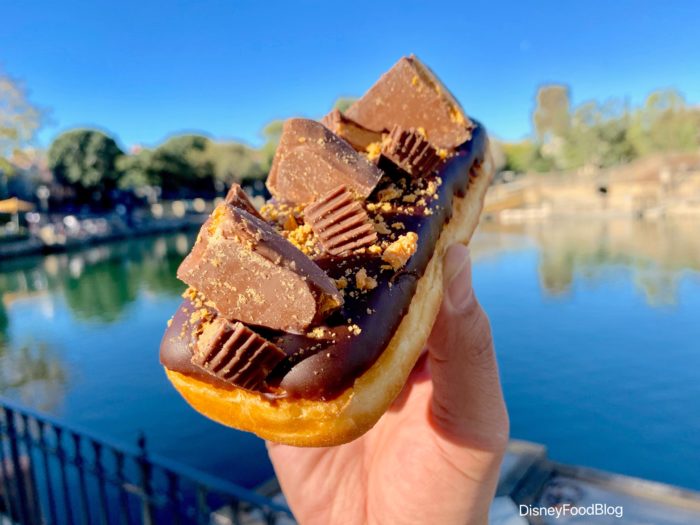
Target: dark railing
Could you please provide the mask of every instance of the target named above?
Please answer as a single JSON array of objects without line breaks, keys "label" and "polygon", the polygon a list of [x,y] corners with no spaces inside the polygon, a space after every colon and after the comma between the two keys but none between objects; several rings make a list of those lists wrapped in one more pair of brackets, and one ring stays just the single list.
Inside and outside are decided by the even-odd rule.
[{"label": "dark railing", "polygon": [[19,407],[0,399],[0,524],[55,525],[98,525],[213,524],[268,524],[295,523],[288,508],[256,492],[165,459],[147,453],[145,438],[140,437],[136,448],[115,445]]}]

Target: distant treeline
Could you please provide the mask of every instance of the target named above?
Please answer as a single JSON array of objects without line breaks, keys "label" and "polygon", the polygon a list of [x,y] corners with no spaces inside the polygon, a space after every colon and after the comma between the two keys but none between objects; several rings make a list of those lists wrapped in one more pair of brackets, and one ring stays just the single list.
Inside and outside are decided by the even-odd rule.
[{"label": "distant treeline", "polygon": [[266,143],[259,149],[240,143],[215,141],[203,135],[191,134],[173,136],[154,148],[134,147],[131,152],[124,152],[113,138],[102,131],[90,129],[71,130],[58,136],[50,146],[47,157],[48,165],[57,183],[71,187],[79,200],[89,200],[89,196],[96,193],[104,194],[114,190],[130,190],[142,195],[146,189],[157,188],[161,197],[172,198],[219,194],[233,183],[264,178],[269,168],[281,127],[280,123],[274,122],[265,128]]},{"label": "distant treeline", "polygon": [[642,106],[632,107],[623,100],[613,99],[603,102],[589,101],[572,108],[568,86],[562,85],[545,85],[538,90],[532,118],[533,127],[531,137],[520,142],[500,143],[504,158],[502,162],[504,169],[520,172],[534,171],[573,170],[581,168],[604,168],[629,162],[639,157],[658,152],[696,151],[700,149],[700,108],[689,106],[680,92],[673,90],[661,90],[651,93]]}]

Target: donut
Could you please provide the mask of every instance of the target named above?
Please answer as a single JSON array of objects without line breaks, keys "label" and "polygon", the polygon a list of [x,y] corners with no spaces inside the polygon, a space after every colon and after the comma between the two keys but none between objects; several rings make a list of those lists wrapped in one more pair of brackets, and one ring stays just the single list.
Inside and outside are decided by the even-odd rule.
[{"label": "donut", "polygon": [[178,269],[178,277],[188,286],[181,305],[169,323],[160,347],[160,359],[170,382],[191,406],[205,416],[224,425],[254,433],[267,440],[297,446],[335,446],[358,438],[374,425],[399,394],[425,346],[443,297],[443,256],[452,243],[468,244],[478,221],[493,171],[485,128],[465,114],[458,102],[428,67],[412,56],[400,59],[367,93],[343,112],[334,110],[319,121],[297,118],[286,121],[266,184],[273,198],[258,211],[241,188],[235,184],[202,227],[192,250]]}]

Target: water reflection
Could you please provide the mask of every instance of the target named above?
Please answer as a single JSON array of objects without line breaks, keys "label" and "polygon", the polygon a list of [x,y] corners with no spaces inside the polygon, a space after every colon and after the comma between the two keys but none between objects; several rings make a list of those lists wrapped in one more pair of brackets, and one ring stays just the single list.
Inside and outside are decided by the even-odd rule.
[{"label": "water reflection", "polygon": [[7,337],[7,332],[9,324],[9,319],[4,305],[2,301],[0,301],[0,347],[6,341]]},{"label": "water reflection", "polygon": [[590,282],[601,281],[617,269],[628,271],[635,286],[643,294],[650,305],[666,305],[675,303],[681,276],[688,271],[700,272],[700,223],[695,220],[676,220],[644,221],[625,219],[598,220],[588,218],[579,220],[549,221],[506,224],[488,222],[481,225],[472,247],[475,257],[484,257],[506,251],[535,247],[539,256],[538,269],[542,288],[551,295],[569,294],[577,278]]},{"label": "water reflection", "polygon": [[66,352],[56,347],[56,341],[43,334],[44,330],[12,332],[11,318],[20,321],[18,316],[30,314],[11,313],[17,305],[19,312],[42,310],[42,319],[52,324],[56,298],[63,298],[71,317],[80,322],[111,324],[117,322],[140,294],[175,296],[182,292],[183,284],[175,278],[176,269],[194,240],[194,234],[182,234],[148,238],[94,247],[74,253],[0,261],[0,394],[17,398],[28,405],[44,410],[52,410],[60,403],[64,387],[68,380],[67,365],[63,362]]},{"label": "water reflection", "polygon": [[43,342],[32,341],[11,350],[0,342],[0,393],[20,399],[26,405],[36,407],[41,410],[50,411],[59,403],[64,386],[67,381],[67,374],[65,368],[57,354],[47,343]]},{"label": "water reflection", "polygon": [[[0,289],[5,304],[40,293],[59,293],[64,297],[71,312],[77,319],[109,323],[116,321],[136,298],[139,292],[150,292],[154,294],[180,294],[184,287],[175,276],[176,269],[194,240],[194,234],[181,234],[155,238],[147,238],[99,246],[68,254],[52,255],[41,258],[21,259],[0,263]],[[0,331],[2,328],[2,318],[0,313]]]}]

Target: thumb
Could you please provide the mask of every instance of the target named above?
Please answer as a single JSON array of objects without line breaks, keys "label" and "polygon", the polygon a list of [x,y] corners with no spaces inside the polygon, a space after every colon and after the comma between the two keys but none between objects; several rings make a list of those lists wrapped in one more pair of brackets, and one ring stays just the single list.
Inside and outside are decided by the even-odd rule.
[{"label": "thumb", "polygon": [[433,383],[433,393],[431,405],[431,418],[438,432],[451,441],[489,450],[500,451],[508,442],[508,418],[501,389],[489,319],[477,301],[472,287],[471,266],[468,249],[459,243],[449,248],[443,261],[444,279],[444,299],[428,343],[429,360]]}]

